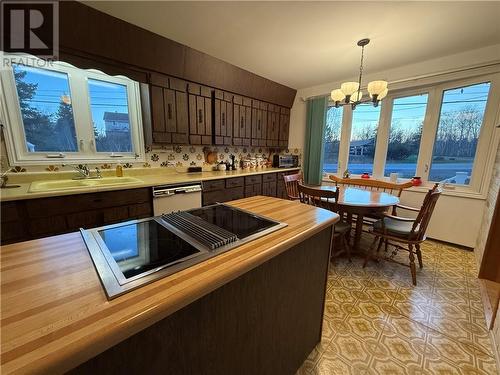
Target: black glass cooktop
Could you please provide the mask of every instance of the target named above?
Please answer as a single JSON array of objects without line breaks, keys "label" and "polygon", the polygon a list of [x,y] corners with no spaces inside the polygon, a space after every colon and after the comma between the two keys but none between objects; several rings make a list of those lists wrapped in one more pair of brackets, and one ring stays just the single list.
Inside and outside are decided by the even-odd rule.
[{"label": "black glass cooktop", "polygon": [[192,215],[197,216],[208,222],[226,230],[236,235],[240,240],[280,224],[274,221],[270,220],[263,217],[222,204],[218,204],[216,205],[208,206],[198,209],[187,211]]},{"label": "black glass cooktop", "polygon": [[149,220],[103,229],[97,232],[105,244],[123,274],[127,279],[142,273],[161,267],[167,266],[185,259],[200,252],[196,248],[154,220]]}]

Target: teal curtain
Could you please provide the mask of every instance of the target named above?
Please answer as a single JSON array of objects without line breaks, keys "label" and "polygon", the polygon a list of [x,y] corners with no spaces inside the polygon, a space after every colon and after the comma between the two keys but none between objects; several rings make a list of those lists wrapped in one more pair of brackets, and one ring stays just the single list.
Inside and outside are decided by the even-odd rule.
[{"label": "teal curtain", "polygon": [[321,184],[322,177],[322,173],[324,146],[324,135],[326,119],[327,97],[320,97],[307,100],[307,108],[306,127],[303,168],[304,182],[307,184]]}]

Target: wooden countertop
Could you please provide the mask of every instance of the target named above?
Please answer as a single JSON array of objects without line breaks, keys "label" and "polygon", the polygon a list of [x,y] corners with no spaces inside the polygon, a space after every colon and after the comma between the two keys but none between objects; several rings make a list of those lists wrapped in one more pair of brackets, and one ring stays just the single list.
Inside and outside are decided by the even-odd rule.
[{"label": "wooden countertop", "polygon": [[42,373],[61,373],[72,368],[158,321],[290,248],[339,220],[336,213],[295,202],[260,196],[231,202],[229,204],[287,223],[287,227],[182,271],[130,292],[111,301],[107,300],[85,245],[79,233],[73,233],[4,246],[0,251],[1,277],[1,374],[37,372]]},{"label": "wooden countertop", "polygon": [[[233,171],[207,171],[196,173],[176,172],[175,169],[159,168],[128,169],[124,170],[124,176],[135,177],[141,181],[137,183],[130,183],[119,185],[98,186],[73,189],[56,190],[35,192],[29,192],[31,181],[24,181],[30,179],[30,175],[23,176],[19,174],[15,176],[10,175],[9,185],[19,185],[18,188],[0,189],[0,201],[9,201],[69,195],[89,193],[94,192],[122,190],[162,185],[195,182],[227,178],[247,176],[258,174],[275,173],[300,170],[300,166],[295,168],[277,168],[241,169]],[[37,180],[48,180],[53,181],[61,178],[62,175],[67,176],[63,179],[69,179],[76,174],[74,173],[61,172],[53,173],[41,172],[43,173],[31,174]],[[104,177],[114,176],[114,171],[102,171]]]}]

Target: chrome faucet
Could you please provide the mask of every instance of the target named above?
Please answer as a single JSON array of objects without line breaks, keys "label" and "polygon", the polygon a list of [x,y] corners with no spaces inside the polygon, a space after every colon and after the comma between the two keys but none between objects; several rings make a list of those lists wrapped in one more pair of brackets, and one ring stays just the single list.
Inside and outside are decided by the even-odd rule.
[{"label": "chrome faucet", "polygon": [[89,178],[90,176],[90,171],[87,166],[88,165],[81,165],[81,164],[76,166],[74,165],[62,164],[63,167],[68,166],[74,169],[74,170],[79,174],[72,179],[82,179]]}]

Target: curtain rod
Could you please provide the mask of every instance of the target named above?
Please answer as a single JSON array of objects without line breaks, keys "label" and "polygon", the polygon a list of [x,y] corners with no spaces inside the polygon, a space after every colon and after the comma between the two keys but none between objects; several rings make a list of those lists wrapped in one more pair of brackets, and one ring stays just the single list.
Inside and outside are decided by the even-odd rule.
[{"label": "curtain rod", "polygon": [[[453,69],[451,70],[434,73],[425,74],[407,78],[397,80],[393,81],[389,81],[389,84],[396,84],[408,82],[427,78],[443,76],[448,74],[459,73],[478,69],[491,67],[498,66],[500,67],[500,61],[496,61],[486,64],[476,65],[458,69]],[[328,93],[324,93],[326,94],[321,94],[304,97],[300,97],[301,100],[305,102],[309,99],[317,98],[331,95]]]}]

